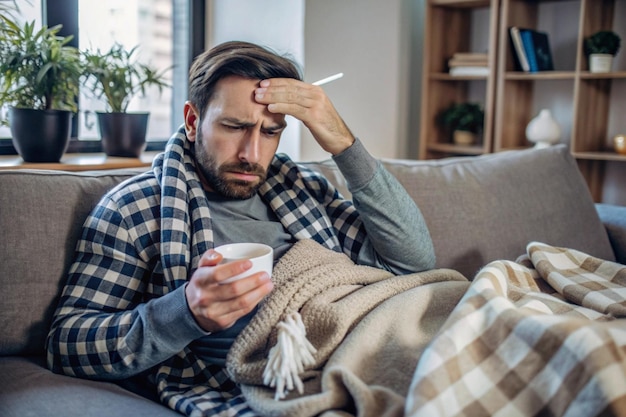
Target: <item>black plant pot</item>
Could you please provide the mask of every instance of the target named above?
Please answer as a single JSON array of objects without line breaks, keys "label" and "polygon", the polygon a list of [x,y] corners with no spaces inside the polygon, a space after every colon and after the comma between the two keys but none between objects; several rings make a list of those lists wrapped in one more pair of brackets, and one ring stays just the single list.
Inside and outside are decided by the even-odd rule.
[{"label": "black plant pot", "polygon": [[149,113],[115,113],[97,112],[98,121],[103,150],[108,156],[131,157],[139,158],[146,145],[146,136]]},{"label": "black plant pot", "polygon": [[72,112],[59,110],[39,110],[11,107],[9,118],[13,145],[21,157],[27,162],[59,162],[68,146],[70,137]]}]

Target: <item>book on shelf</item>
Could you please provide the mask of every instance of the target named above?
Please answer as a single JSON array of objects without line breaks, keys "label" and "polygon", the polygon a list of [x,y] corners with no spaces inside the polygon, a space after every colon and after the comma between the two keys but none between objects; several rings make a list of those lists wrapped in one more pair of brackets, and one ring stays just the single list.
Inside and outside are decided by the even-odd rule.
[{"label": "book on shelf", "polygon": [[529,72],[550,71],[554,70],[551,52],[547,33],[529,29],[520,29],[520,34],[528,62]]},{"label": "book on shelf", "polygon": [[465,52],[458,52],[453,55],[452,59],[463,61],[471,62],[478,61],[487,63],[488,59],[488,53]]},{"label": "book on shelf", "polygon": [[520,71],[529,72],[530,69],[527,57],[525,52],[520,33],[520,29],[517,27],[509,27],[509,35],[512,46],[513,56],[516,70]]},{"label": "book on shelf", "polygon": [[485,53],[478,53],[464,52],[462,53],[455,53],[448,61],[448,65],[449,73],[453,75],[481,75],[488,74],[489,70],[488,59],[488,55]]},{"label": "book on shelf", "polygon": [[449,69],[449,74],[455,76],[489,76],[489,67],[485,66],[456,66],[458,67],[453,67]]},{"label": "book on shelf", "polygon": [[468,67],[487,67],[488,63],[487,62],[477,61],[468,61],[458,60],[453,58],[448,61],[448,67],[452,68],[453,67],[467,66]]}]

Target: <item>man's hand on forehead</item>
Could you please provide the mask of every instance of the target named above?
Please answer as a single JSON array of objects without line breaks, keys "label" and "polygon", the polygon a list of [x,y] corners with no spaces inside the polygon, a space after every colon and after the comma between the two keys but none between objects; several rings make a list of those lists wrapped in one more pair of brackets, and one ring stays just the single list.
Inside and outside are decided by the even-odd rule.
[{"label": "man's hand on forehead", "polygon": [[259,103],[267,105],[268,111],[292,116],[301,121],[311,132],[315,139],[323,149],[334,155],[340,153],[354,143],[355,138],[339,115],[322,87],[309,84],[298,80],[286,78],[275,78],[261,81],[255,91],[255,100]]}]

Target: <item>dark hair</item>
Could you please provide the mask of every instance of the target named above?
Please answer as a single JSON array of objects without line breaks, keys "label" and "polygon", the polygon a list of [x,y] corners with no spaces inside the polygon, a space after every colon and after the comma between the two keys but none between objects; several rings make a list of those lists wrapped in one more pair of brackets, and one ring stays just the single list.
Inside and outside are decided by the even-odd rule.
[{"label": "dark hair", "polygon": [[220,79],[233,75],[251,79],[286,78],[302,79],[296,63],[292,59],[282,56],[267,48],[252,43],[239,41],[229,41],[221,44],[197,56],[192,65],[189,72],[189,101],[196,106],[201,115],[204,115],[214,92],[215,86]]}]

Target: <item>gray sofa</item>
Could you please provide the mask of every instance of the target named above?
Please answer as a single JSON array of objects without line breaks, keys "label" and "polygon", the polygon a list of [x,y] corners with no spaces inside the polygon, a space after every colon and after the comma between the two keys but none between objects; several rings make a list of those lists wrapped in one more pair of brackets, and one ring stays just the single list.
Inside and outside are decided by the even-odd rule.
[{"label": "gray sofa", "polygon": [[[46,369],[44,345],[49,325],[83,220],[104,192],[139,171],[125,170],[76,173],[28,170],[0,171],[0,257],[0,275],[2,294],[0,306],[0,416],[134,416],[169,416],[177,414],[156,402],[131,391],[127,380],[119,384],[84,380],[53,374]],[[471,279],[482,265],[497,259],[514,259],[523,253],[527,243],[534,240],[558,246],[574,248],[602,258],[626,263],[626,207],[594,205],[574,160],[563,145],[541,150],[512,151],[471,158],[454,158],[432,161],[384,160],[384,164],[400,181],[419,205],[430,228],[437,256],[437,268],[454,268]],[[323,172],[347,195],[345,182],[331,161],[306,164]]]}]

